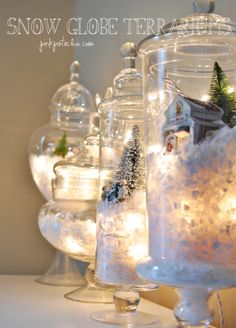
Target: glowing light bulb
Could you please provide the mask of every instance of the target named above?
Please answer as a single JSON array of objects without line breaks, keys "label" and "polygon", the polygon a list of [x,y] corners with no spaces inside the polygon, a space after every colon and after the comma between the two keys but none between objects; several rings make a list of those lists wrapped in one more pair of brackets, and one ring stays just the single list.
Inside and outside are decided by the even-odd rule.
[{"label": "glowing light bulb", "polygon": [[84,250],[83,249],[77,242],[77,241],[70,236],[68,236],[65,240],[65,248],[67,249],[69,253],[80,253]]},{"label": "glowing light bulb", "polygon": [[131,213],[127,214],[126,219],[125,226],[125,230],[131,232],[135,232],[133,231],[137,230],[145,231],[145,222],[146,218],[144,214],[136,212]]},{"label": "glowing light bulb", "polygon": [[133,259],[137,261],[137,260],[141,260],[142,258],[146,257],[148,252],[148,248],[146,243],[138,243],[140,244],[132,245],[132,247],[129,252],[129,254]]},{"label": "glowing light bulb", "polygon": [[152,153],[157,154],[161,152],[162,150],[163,152],[163,148],[160,144],[158,145],[153,145],[148,147],[147,153],[150,154]]},{"label": "glowing light bulb", "polygon": [[127,144],[130,140],[132,136],[132,130],[130,130],[126,132],[124,140],[125,144]]},{"label": "glowing light bulb", "polygon": [[201,98],[202,101],[209,101],[210,97],[209,99],[209,95],[203,95]]}]

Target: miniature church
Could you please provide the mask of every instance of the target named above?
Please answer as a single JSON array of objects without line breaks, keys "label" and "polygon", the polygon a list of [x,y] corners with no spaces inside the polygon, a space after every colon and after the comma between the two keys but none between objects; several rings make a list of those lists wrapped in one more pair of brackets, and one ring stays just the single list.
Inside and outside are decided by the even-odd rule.
[{"label": "miniature church", "polygon": [[167,152],[170,152],[177,149],[178,145],[187,138],[191,138],[193,144],[198,144],[214,131],[221,128],[225,125],[221,119],[223,115],[223,110],[217,106],[210,102],[207,102],[194,99],[178,94],[165,112],[166,122],[162,128],[163,141]]}]

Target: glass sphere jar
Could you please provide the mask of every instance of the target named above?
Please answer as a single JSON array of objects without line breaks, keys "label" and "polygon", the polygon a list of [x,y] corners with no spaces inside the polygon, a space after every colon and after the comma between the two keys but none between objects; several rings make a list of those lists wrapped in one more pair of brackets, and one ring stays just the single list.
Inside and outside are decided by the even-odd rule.
[{"label": "glass sphere jar", "polygon": [[[160,34],[149,37],[140,43],[139,50],[143,62],[146,117],[147,163],[147,206],[149,222],[149,259],[138,267],[138,271],[143,277],[151,281],[184,288],[182,295],[184,300],[176,308],[175,315],[183,325],[195,326],[208,325],[212,318],[212,312],[205,309],[209,295],[208,291],[224,288],[236,285],[236,227],[235,223],[236,213],[236,191],[234,187],[236,155],[236,97],[235,93],[236,81],[236,25],[223,17],[210,13],[201,13],[201,3],[209,9],[212,1],[193,1],[197,13],[166,25]],[[205,305],[197,307],[196,303]]]},{"label": "glass sphere jar", "polygon": [[42,127],[35,131],[30,139],[28,148],[29,154],[29,159],[31,171],[35,182],[43,196],[48,200],[52,199],[52,190],[51,181],[54,177],[53,168],[54,164],[63,158],[67,159],[73,156],[79,152],[84,138],[95,131],[94,120],[96,115],[94,102],[90,92],[79,83],[79,63],[76,61],[72,63],[70,70],[71,72],[70,79],[70,83],[64,85],[57,90],[52,99],[49,107],[51,112],[51,118],[50,123]]}]

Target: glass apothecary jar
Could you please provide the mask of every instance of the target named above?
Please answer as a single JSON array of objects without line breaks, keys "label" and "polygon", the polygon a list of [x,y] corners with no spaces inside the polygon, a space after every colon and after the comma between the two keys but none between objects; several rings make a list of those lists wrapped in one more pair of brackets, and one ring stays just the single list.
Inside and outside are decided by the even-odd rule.
[{"label": "glass apothecary jar", "polygon": [[107,283],[117,285],[124,283],[142,284],[143,282],[136,273],[135,268],[138,258],[142,258],[147,254],[146,229],[144,159],[144,116],[142,98],[142,78],[137,69],[128,67],[122,70],[120,74],[115,78],[112,97],[107,98],[99,104],[99,112],[101,117],[100,148],[100,173],[97,215],[98,234],[97,257],[97,263],[96,274],[98,278]]},{"label": "glass apothecary jar", "polygon": [[83,140],[86,136],[94,132],[95,127],[94,124],[96,115],[94,102],[90,92],[79,83],[79,64],[76,60],[70,67],[70,83],[64,85],[57,90],[52,99],[49,107],[51,112],[51,118],[50,123],[36,130],[30,139],[28,147],[30,167],[35,182],[43,196],[48,200],[52,199],[52,192],[51,179],[54,178],[53,167],[55,163],[64,158],[66,159],[72,157],[80,151]]},{"label": "glass apothecary jar", "polygon": [[87,269],[85,278],[87,279],[88,284],[75,291],[65,294],[67,298],[75,301],[99,303],[112,303],[112,293],[108,289],[96,287],[94,279],[94,268],[96,248],[96,211],[98,184],[98,179],[99,135],[91,135],[84,139],[84,146],[80,153],[70,159],[61,161],[55,164],[54,169],[55,177],[53,180],[53,199],[44,205],[40,211],[38,221],[40,231],[46,240],[54,247],[71,258],[90,263]]},{"label": "glass apothecary jar", "polygon": [[45,204],[40,211],[39,218],[39,227],[42,234],[48,242],[52,244],[57,249],[73,258],[88,262],[94,261],[95,256],[96,238],[96,207],[97,193],[98,171],[98,136],[91,136],[86,138],[84,147],[78,155],[69,160],[63,160],[55,164],[54,168],[55,176],[53,180],[53,200]]},{"label": "glass apothecary jar", "polygon": [[236,285],[236,191],[235,187],[236,159],[236,114],[236,25],[222,17],[211,13],[202,13],[200,3],[204,4],[205,8],[211,9],[212,1],[193,1],[197,14],[170,23],[163,28],[161,34],[147,38],[139,46],[139,51],[143,61],[147,147],[146,151],[147,167],[147,206],[149,221],[149,259],[138,267],[138,271],[142,276],[150,281],[181,288],[181,301],[175,309],[175,315],[183,326],[208,326],[213,314],[206,306],[211,291]]},{"label": "glass apothecary jar", "polygon": [[145,191],[144,134],[144,116],[142,90],[142,75],[135,67],[136,48],[135,44],[128,42],[121,46],[121,54],[124,59],[125,68],[115,77],[112,90],[109,97],[101,102],[98,109],[101,117],[100,126],[100,174],[97,213],[97,246],[96,277],[100,282],[114,286],[116,290],[114,294],[114,301],[117,311],[107,311],[93,314],[92,318],[102,322],[127,325],[146,324],[156,322],[157,318],[145,313],[135,312],[140,298],[136,290],[141,289],[147,290],[155,287],[139,277],[135,270],[138,262],[148,254],[148,248],[146,216]]}]

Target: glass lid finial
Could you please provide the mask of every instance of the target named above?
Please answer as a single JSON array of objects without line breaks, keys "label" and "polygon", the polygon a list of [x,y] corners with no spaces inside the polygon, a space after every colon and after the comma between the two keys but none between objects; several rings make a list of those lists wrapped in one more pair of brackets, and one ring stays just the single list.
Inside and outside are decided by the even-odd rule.
[{"label": "glass lid finial", "polygon": [[206,13],[204,14],[210,13],[214,13],[215,7],[215,1],[213,0],[194,0],[193,3],[193,9],[194,13]]}]

